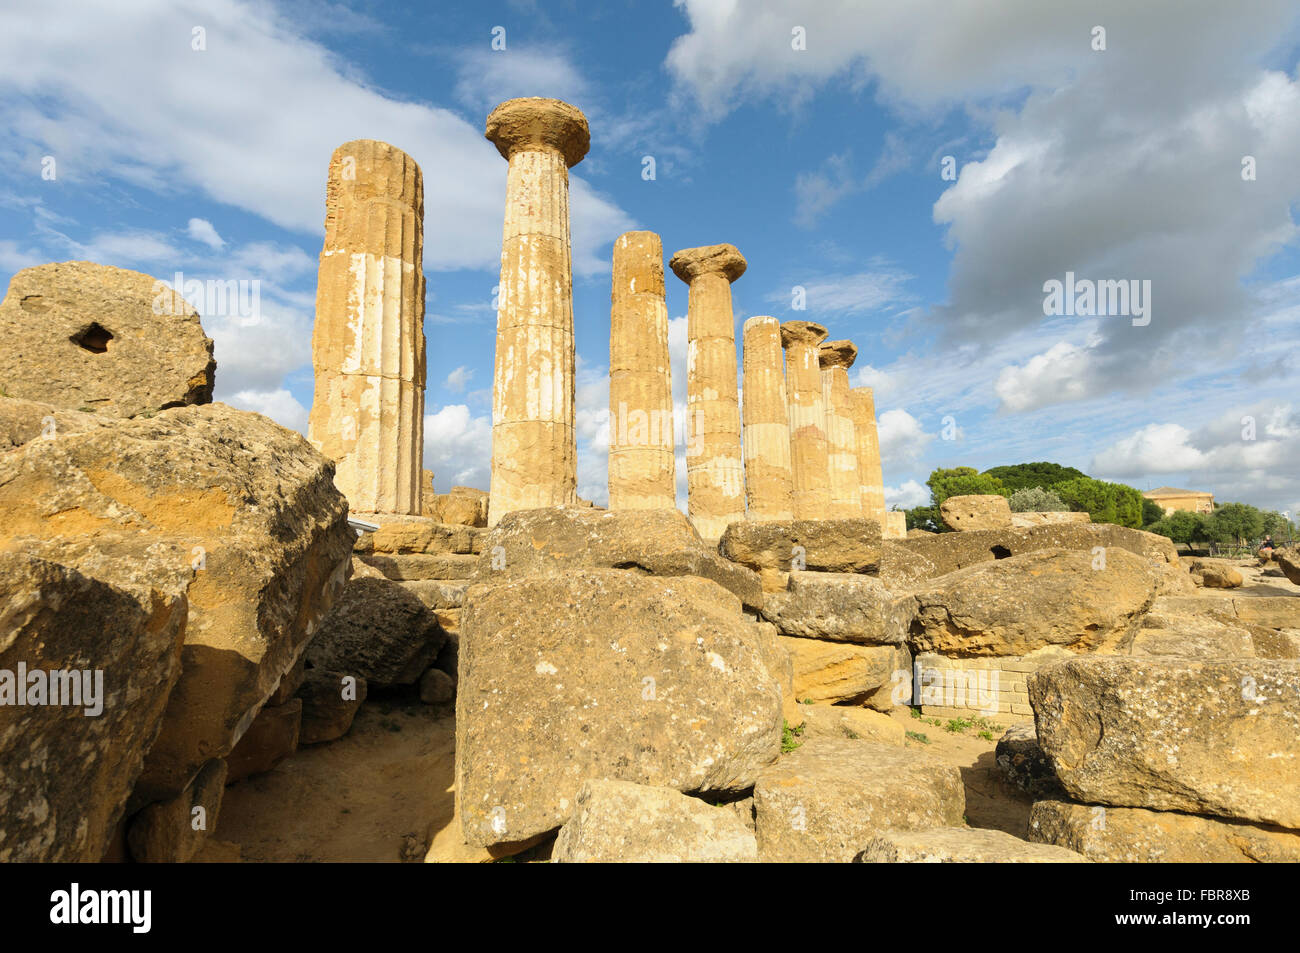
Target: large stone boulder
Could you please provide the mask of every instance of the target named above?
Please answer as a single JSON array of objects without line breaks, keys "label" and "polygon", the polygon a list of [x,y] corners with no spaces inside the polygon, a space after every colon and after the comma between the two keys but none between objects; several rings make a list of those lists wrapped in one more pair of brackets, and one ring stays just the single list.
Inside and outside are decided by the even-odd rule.
[{"label": "large stone boulder", "polygon": [[316,744],[335,740],[347,734],[358,711],[367,696],[368,685],[365,679],[354,675],[317,669],[307,670],[297,693],[302,705],[299,735],[299,745]]},{"label": "large stone boulder", "polygon": [[168,563],[188,576],[188,615],[180,678],[170,696],[161,732],[149,752],[133,799],[133,808],[177,796],[207,760],[227,755],[298,657],[343,587],[355,536],[346,523],[347,503],[333,486],[333,466],[300,436],[259,415],[213,404],[172,409],[77,432],[71,420],[51,438],[34,439],[0,457],[0,551],[24,550],[92,574],[106,561]]},{"label": "large stone boulder", "polygon": [[1233,863],[1256,862],[1271,863],[1300,862],[1300,831],[1174,812],[1070,803],[1064,800],[1036,800],[1029,816],[1028,839],[1037,843],[1057,845],[1079,853],[1096,862],[1127,863]]},{"label": "large stone boulder", "polygon": [[781,744],[781,689],[764,664],[756,629],[741,613],[740,601],[712,581],[687,576],[659,579],[621,571],[573,569],[563,574],[517,577],[470,588],[462,620],[456,719],[457,795],[466,841],[478,846],[519,841],[561,827],[571,816],[578,791],[585,780],[609,778],[684,791],[739,793],[752,786],[762,767],[776,757]]},{"label": "large stone boulder", "polygon": [[1197,585],[1207,588],[1220,589],[1240,588],[1245,580],[1238,568],[1229,561],[1217,559],[1197,559],[1191,562],[1187,570]]},{"label": "large stone boulder", "polygon": [[420,516],[377,514],[368,514],[368,520],[377,524],[379,528],[362,536],[355,545],[355,552],[370,554],[412,553],[421,554],[439,553],[467,555],[479,553],[485,530],[468,526],[444,523]]},{"label": "large stone boulder", "polygon": [[964,790],[959,770],[922,751],[860,740],[820,737],[810,740],[763,771],[754,789],[756,829],[760,859],[766,862],[849,862],[880,832],[892,830],[914,830],[961,825],[965,808]]},{"label": "large stone boulder", "polygon": [[757,862],[756,837],[733,809],[714,806],[670,788],[649,786],[615,780],[587,780],[578,791],[572,816],[560,831],[552,852],[552,863],[652,863]]},{"label": "large stone boulder", "polygon": [[878,569],[881,556],[881,527],[877,521],[865,519],[829,519],[825,520],[740,521],[729,524],[719,543],[719,552],[727,558],[757,571],[772,570],[787,572],[803,570],[842,573],[871,573]]},{"label": "large stone boulder", "polygon": [[912,658],[906,647],[901,645],[860,645],[782,636],[780,640],[792,659],[795,697],[801,702],[826,703],[852,702],[883,711],[910,701]]},{"label": "large stone boulder", "polygon": [[757,573],[721,557],[715,549],[706,545],[684,514],[674,510],[636,510],[608,511],[582,506],[565,506],[508,512],[484,539],[474,578],[481,582],[530,574],[566,574],[576,569],[599,568],[629,569],[657,577],[696,576],[712,580],[739,597],[747,607],[758,608],[764,597]]},{"label": "large stone boulder", "polygon": [[[21,552],[0,552],[0,862],[64,861],[98,862],[105,853],[142,766],[146,751],[157,736],[169,693],[178,678],[187,611],[185,589],[189,574],[178,552],[162,552],[140,559],[103,559],[93,575]],[[39,703],[32,703],[37,684],[43,685]],[[56,689],[60,704],[51,704]]]},{"label": "large stone boulder", "polygon": [[224,760],[214,759],[205,765],[182,793],[174,798],[150,805],[130,819],[127,829],[127,839],[132,859],[143,863],[187,863],[200,851],[217,824],[227,776],[227,766]]},{"label": "large stone boulder", "polygon": [[1300,585],[1300,548],[1292,547],[1274,550],[1273,559],[1289,581],[1296,585]]},{"label": "large stone boulder", "polygon": [[338,601],[322,621],[305,654],[308,662],[315,668],[364,678],[370,688],[414,684],[433,662],[447,637],[431,609],[409,589],[391,579],[350,579]]},{"label": "large stone boulder", "polygon": [[[1096,547],[1125,549],[1158,565],[1179,566],[1175,545],[1166,537],[1112,524],[1074,523],[1055,523],[1022,529],[987,530],[940,534],[888,542],[883,546],[880,576],[890,589],[899,589],[973,565],[1044,549],[1067,549],[1091,553]],[[1179,574],[1183,581],[1190,582],[1184,572]]]},{"label": "large stone boulder", "polygon": [[1091,523],[1090,513],[1084,512],[1058,511],[1031,511],[1029,512],[1012,512],[1011,517],[1011,527],[1016,528],[1029,528],[1039,526],[1066,523]]},{"label": "large stone boulder", "polygon": [[[447,524],[463,525],[469,527],[487,527],[489,496],[487,492],[467,487],[455,486],[446,494],[434,494],[426,490],[423,496],[423,515]],[[426,482],[426,487],[431,486],[431,480]]]},{"label": "large stone boulder", "polygon": [[874,577],[845,573],[793,572],[786,591],[766,594],[761,612],[763,617],[777,626],[782,635],[866,644],[898,644],[904,640],[904,629],[895,624],[892,609],[895,597]]},{"label": "large stone boulder", "polygon": [[1199,813],[1300,829],[1300,668],[1300,662],[1263,660],[1197,660],[1172,658],[1092,657],[1075,659],[1044,668],[1030,676],[1028,684],[1041,747],[1052,760],[1063,787],[1074,799],[1093,803]]},{"label": "large stone boulder", "polygon": [[997,530],[1012,527],[1012,515],[1007,498],[1000,495],[990,494],[986,495],[963,495],[948,497],[940,506],[940,517],[949,528],[961,532],[984,530]]},{"label": "large stone boulder", "polygon": [[1115,651],[1133,623],[1156,598],[1162,576],[1150,562],[1123,549],[1113,548],[1098,553],[1061,549],[1040,550],[968,567],[933,580],[898,608],[912,649],[952,656],[1019,656],[1053,644],[1078,652]]},{"label": "large stone boulder", "polygon": [[890,831],[875,835],[860,854],[854,858],[854,863],[1088,863],[1087,858],[1069,849],[1041,843],[1031,843],[1000,830],[946,827],[919,831]]},{"label": "large stone boulder", "polygon": [[166,285],[142,273],[86,262],[66,262],[41,265],[17,272],[0,307],[0,391],[9,396],[112,417],[128,417],[169,407],[212,402],[215,370],[212,341],[205,334],[194,308]]}]

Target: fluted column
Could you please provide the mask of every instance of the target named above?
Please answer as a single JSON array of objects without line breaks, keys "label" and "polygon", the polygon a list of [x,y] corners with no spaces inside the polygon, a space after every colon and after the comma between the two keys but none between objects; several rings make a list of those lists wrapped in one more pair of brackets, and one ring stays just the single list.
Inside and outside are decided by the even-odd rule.
[{"label": "fluted column", "polygon": [[420,514],[425,373],[422,174],[417,164],[404,152],[382,141],[359,140],[341,145],[331,157],[326,195],[325,240],[320,260],[313,341],[315,392],[308,425],[308,439],[336,464],[335,483],[353,512]]},{"label": "fluted column", "polygon": [[857,444],[851,401],[848,371],[856,359],[857,349],[851,341],[841,340],[821,344],[819,351],[826,425],[829,493],[828,515],[832,518],[857,518],[863,515]]},{"label": "fluted column", "polygon": [[722,244],[678,251],[669,262],[674,273],[689,286],[688,317],[688,372],[687,441],[688,512],[698,532],[707,539],[719,538],[729,523],[745,519],[744,473],[733,314],[730,285],[745,272],[746,261],[734,245]]},{"label": "fluted column", "polygon": [[827,519],[830,498],[827,442],[820,367],[819,346],[828,333],[824,326],[809,321],[790,321],[781,325],[782,344],[785,349],[786,383],[789,413],[794,511],[796,519]]},{"label": "fluted column", "polygon": [[852,388],[850,395],[858,446],[859,470],[864,517],[880,521],[883,531],[886,523],[886,509],[883,491],[882,464],[879,446],[873,391],[870,387]]},{"label": "fluted column", "polygon": [[489,526],[511,511],[576,502],[575,369],[567,170],[581,160],[589,148],[589,129],[584,115],[572,105],[551,99],[525,98],[510,100],[497,106],[487,118],[486,135],[508,161],[494,377],[492,456]]},{"label": "fluted column", "polygon": [[609,509],[676,509],[673,414],[662,244],[659,235],[648,231],[636,231],[623,234],[614,244],[613,257],[610,338],[610,398]]},{"label": "fluted column", "polygon": [[743,329],[743,433],[747,518],[753,520],[789,520],[793,518],[793,501],[788,411],[779,320],[769,316],[757,316],[746,320]]}]

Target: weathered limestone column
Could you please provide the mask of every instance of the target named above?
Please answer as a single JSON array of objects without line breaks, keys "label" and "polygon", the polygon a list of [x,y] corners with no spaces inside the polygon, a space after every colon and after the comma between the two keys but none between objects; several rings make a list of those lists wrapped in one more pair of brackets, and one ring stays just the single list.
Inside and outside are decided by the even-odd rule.
[{"label": "weathered limestone column", "polygon": [[591,143],[587,121],[579,109],[555,99],[523,98],[506,101],[495,108],[487,118],[486,135],[509,162],[501,265],[493,398],[493,427],[489,525],[514,511],[576,502],[575,372],[570,231],[568,200],[568,169],[583,159]]},{"label": "weathered limestone column", "polygon": [[886,509],[883,491],[882,463],[880,454],[873,392],[870,387],[859,387],[851,389],[850,396],[858,447],[859,476],[861,486],[862,516],[880,521],[883,531],[886,523]]},{"label": "weathered limestone column", "polygon": [[746,320],[743,329],[743,433],[747,518],[753,520],[793,520],[793,500],[787,399],[784,375],[780,323],[775,317],[757,316]]},{"label": "weathered limestone column", "polygon": [[662,245],[660,237],[649,230],[624,233],[614,244],[610,338],[610,400],[609,509],[676,509],[673,409]]},{"label": "weathered limestone column", "polygon": [[331,156],[326,194],[325,240],[320,260],[313,341],[315,392],[308,425],[309,441],[336,464],[335,483],[354,513],[420,514],[421,508],[425,371],[422,173],[406,153],[382,141],[358,140],[341,145]]},{"label": "weathered limestone column", "polygon": [[791,442],[792,477],[795,519],[827,519],[830,499],[827,442],[820,367],[819,346],[828,333],[824,326],[809,321],[790,321],[781,325],[782,344],[785,349],[786,376]]},{"label": "weathered limestone column", "polygon": [[857,518],[863,515],[857,440],[852,412],[848,370],[856,360],[857,348],[850,340],[839,340],[822,344],[819,350],[827,440],[829,495],[829,515],[833,518]]},{"label": "weathered limestone column", "polygon": [[697,530],[706,540],[719,538],[729,523],[745,519],[743,458],[733,314],[730,286],[746,269],[746,261],[734,245],[721,244],[681,250],[670,259],[670,267],[689,287],[688,316],[688,375],[687,436],[688,512]]}]

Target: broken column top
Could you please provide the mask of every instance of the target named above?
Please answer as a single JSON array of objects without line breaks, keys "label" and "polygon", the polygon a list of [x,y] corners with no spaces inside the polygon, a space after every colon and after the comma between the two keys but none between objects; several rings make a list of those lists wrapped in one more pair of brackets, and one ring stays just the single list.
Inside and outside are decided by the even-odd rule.
[{"label": "broken column top", "polygon": [[819,365],[824,368],[838,366],[850,368],[856,360],[858,350],[855,344],[847,339],[821,343],[819,351]]},{"label": "broken column top", "polygon": [[684,282],[688,282],[701,275],[717,273],[726,277],[729,282],[733,282],[743,275],[747,266],[746,260],[734,245],[727,243],[680,250],[673,255],[669,264],[674,273]]},{"label": "broken column top", "polygon": [[421,169],[411,156],[392,144],[380,140],[360,139],[344,143],[335,149],[330,158],[327,186],[327,228],[332,207],[341,201],[362,202],[376,198],[396,201],[414,208],[423,215],[423,186]]},{"label": "broken column top", "polygon": [[536,97],[510,99],[496,106],[487,118],[485,136],[494,143],[503,157],[509,159],[511,154],[518,149],[543,147],[555,149],[562,154],[568,167],[574,166],[584,158],[590,148],[590,133],[587,119],[579,109],[560,100]]},{"label": "broken column top", "polygon": [[746,334],[752,326],[756,326],[761,323],[777,323],[777,318],[770,316],[753,316],[744,322],[743,330]]},{"label": "broken column top", "polygon": [[809,321],[796,320],[786,322],[781,325],[781,334],[782,346],[787,349],[796,344],[818,345],[828,336],[828,330],[825,326]]}]

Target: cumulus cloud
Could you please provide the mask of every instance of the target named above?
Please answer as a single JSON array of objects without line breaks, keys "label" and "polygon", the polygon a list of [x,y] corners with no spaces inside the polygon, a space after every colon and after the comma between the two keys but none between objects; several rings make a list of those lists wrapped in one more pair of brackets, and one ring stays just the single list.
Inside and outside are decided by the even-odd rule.
[{"label": "cumulus cloud", "polygon": [[204,244],[213,249],[220,249],[226,244],[210,221],[198,217],[189,219],[187,233],[191,238]]},{"label": "cumulus cloud", "polygon": [[1046,351],[1031,358],[1023,365],[1005,367],[999,373],[993,386],[1003,409],[1014,411],[1029,410],[1052,403],[1086,399],[1098,390],[1098,379],[1093,366],[1092,349],[1061,341]]},{"label": "cumulus cloud", "polygon": [[434,472],[437,492],[446,492],[454,485],[469,486],[484,490],[490,488],[491,460],[491,419],[489,415],[474,416],[467,405],[457,404],[444,406],[432,414],[426,414],[424,426],[424,467]]},{"label": "cumulus cloud", "polygon": [[[326,47],[302,35],[300,26],[268,4],[234,0],[209,0],[205,7],[206,50],[191,49],[195,12],[159,2],[106,7],[91,0],[55,0],[40,18],[13,4],[0,9],[0,90],[11,105],[0,117],[0,136],[23,162],[48,153],[59,158],[60,177],[109,179],[142,186],[164,194],[193,190],[292,230],[321,234],[326,166],[335,147],[360,136],[394,142],[431,173],[424,181],[426,221],[456,223],[456,228],[429,228],[425,235],[424,260],[429,269],[496,268],[499,260],[506,164],[482,135],[482,115],[469,122],[448,109],[395,99],[342,67]],[[575,270],[582,275],[608,270],[602,246],[634,223],[618,207],[574,177],[571,201]]]},{"label": "cumulus cloud", "polygon": [[929,488],[915,480],[908,480],[896,487],[887,486],[883,489],[887,507],[891,508],[898,507],[904,509],[909,509],[919,506],[927,505],[930,501],[931,497]]},{"label": "cumulus cloud", "polygon": [[878,434],[881,457],[886,466],[911,462],[916,460],[926,452],[936,435],[932,433],[926,433],[920,422],[904,409],[896,408],[883,412],[878,419]]},{"label": "cumulus cloud", "polygon": [[308,411],[287,389],[277,388],[263,391],[249,390],[237,391],[224,398],[224,402],[234,407],[263,414],[282,426],[297,431],[305,436],[307,432]]}]

